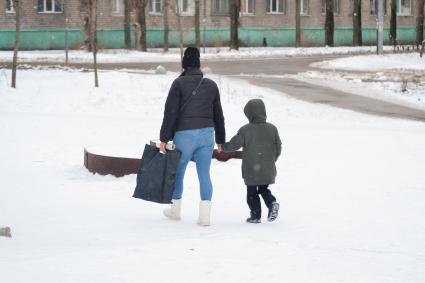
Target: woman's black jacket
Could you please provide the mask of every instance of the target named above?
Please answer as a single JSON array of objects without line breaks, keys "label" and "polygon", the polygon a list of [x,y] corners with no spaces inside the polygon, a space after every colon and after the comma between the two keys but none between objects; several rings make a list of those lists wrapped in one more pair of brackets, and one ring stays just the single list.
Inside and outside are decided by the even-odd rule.
[{"label": "woman's black jacket", "polygon": [[203,77],[203,75],[199,68],[189,68],[183,75],[175,79],[171,87],[166,101],[163,120],[160,132],[160,138],[161,142],[167,142],[173,139],[174,133],[177,131],[210,127],[214,127],[215,131],[215,140],[217,144],[221,144],[225,142],[225,133],[224,118],[220,100],[220,96],[218,88],[215,82],[209,79],[204,78],[197,91],[183,109],[181,108],[185,103],[189,99]]}]

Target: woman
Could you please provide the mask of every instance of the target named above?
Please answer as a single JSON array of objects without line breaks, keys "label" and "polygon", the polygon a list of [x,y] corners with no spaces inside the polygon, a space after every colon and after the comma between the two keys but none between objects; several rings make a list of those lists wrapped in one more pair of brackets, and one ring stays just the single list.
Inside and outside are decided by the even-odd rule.
[{"label": "woman", "polygon": [[200,186],[200,193],[201,199],[199,207],[199,215],[198,224],[202,226],[210,226],[211,195],[213,190],[210,175],[210,167],[214,145],[214,131],[215,133],[215,143],[221,152],[221,144],[225,142],[225,131],[223,114],[218,87],[212,80],[203,77],[200,67],[200,54],[198,48],[190,47],[185,50],[182,65],[184,72],[173,82],[166,101],[163,121],[160,132],[160,152],[165,152],[165,144],[171,140],[182,153],[177,173],[171,208],[164,210],[164,215],[170,219],[179,220],[181,215],[181,201],[183,190],[183,182],[185,171],[189,161],[194,157]]}]

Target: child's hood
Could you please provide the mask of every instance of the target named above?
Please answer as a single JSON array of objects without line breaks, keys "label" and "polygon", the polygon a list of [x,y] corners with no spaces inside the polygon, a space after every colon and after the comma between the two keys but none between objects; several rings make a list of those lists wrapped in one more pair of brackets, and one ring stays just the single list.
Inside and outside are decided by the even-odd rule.
[{"label": "child's hood", "polygon": [[244,112],[250,123],[263,123],[265,122],[267,117],[266,115],[266,111],[264,103],[261,99],[252,99],[247,102],[247,103],[244,108]]}]

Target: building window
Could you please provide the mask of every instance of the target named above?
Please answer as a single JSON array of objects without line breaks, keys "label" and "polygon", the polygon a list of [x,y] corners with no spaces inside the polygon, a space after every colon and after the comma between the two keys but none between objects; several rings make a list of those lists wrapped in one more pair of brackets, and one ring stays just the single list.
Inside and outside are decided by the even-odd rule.
[{"label": "building window", "polygon": [[149,3],[149,13],[154,14],[161,14],[162,12],[162,5],[161,0],[150,0]]},{"label": "building window", "polygon": [[285,1],[283,0],[266,0],[267,5],[266,9],[267,13],[284,13],[285,9]]},{"label": "building window", "polygon": [[398,10],[398,14],[401,15],[411,15],[412,13],[411,9],[412,5],[411,4],[411,0],[397,0]]},{"label": "building window", "polygon": [[6,13],[15,13],[14,5],[13,1],[15,0],[6,0]]},{"label": "building window", "polygon": [[254,15],[254,0],[241,0],[241,4],[240,11],[241,15]]},{"label": "building window", "polygon": [[301,9],[301,15],[308,15],[309,11],[309,0],[301,0],[301,6],[300,11]]},{"label": "building window", "polygon": [[187,15],[191,16],[195,14],[195,1],[193,0],[178,0],[179,10],[180,14],[183,15]]},{"label": "building window", "polygon": [[229,14],[230,10],[229,12],[230,7],[229,4],[229,0],[213,0],[212,3],[212,13],[215,14]]},{"label": "building window", "polygon": [[[333,0],[333,4],[334,4],[333,8],[334,10],[334,14],[339,14],[339,0]],[[322,14],[326,14],[326,0],[322,0]]]},{"label": "building window", "polygon": [[112,0],[113,8],[113,14],[116,15],[123,15],[124,13],[124,0]]},{"label": "building window", "polygon": [[63,9],[63,5],[62,0],[38,0],[37,11],[40,13],[62,13]]},{"label": "building window", "polygon": [[[370,0],[370,14],[373,15],[378,15],[378,8],[379,0]],[[388,14],[387,13],[387,2],[388,1],[384,0],[384,15]]]}]

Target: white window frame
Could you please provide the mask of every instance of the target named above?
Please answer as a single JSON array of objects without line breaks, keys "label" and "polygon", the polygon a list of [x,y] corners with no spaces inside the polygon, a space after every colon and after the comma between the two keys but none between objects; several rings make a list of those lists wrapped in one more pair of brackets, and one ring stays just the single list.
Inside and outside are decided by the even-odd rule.
[{"label": "white window frame", "polygon": [[118,15],[120,16],[124,15],[124,0],[112,0],[113,6],[113,10],[112,14],[114,15]]},{"label": "white window frame", "polygon": [[[185,16],[194,16],[195,14],[195,0],[178,0],[178,6],[180,15]],[[184,2],[182,1],[186,1],[187,5],[187,10],[183,10],[184,6],[183,7]]]},{"label": "white window frame", "polygon": [[[6,4],[6,8],[5,12],[9,14],[11,14],[15,13],[14,4],[14,0],[5,0],[7,1]],[[9,5],[9,10],[8,8]]]},{"label": "white window frame", "polygon": [[[334,0],[334,15],[339,15],[340,13],[340,0]],[[324,0],[322,0],[322,15],[325,15],[326,13],[326,1]]]},{"label": "white window frame", "polygon": [[[59,14],[63,13],[63,0],[50,0],[52,3],[52,10],[46,10],[47,6],[47,1],[50,1],[48,0],[43,0],[43,9],[42,11],[38,11],[38,13],[49,14]],[[60,2],[60,11],[55,11],[56,3],[59,2]]]},{"label": "white window frame", "polygon": [[408,16],[412,15],[412,0],[407,0],[409,3],[409,10],[405,9],[407,10],[402,9],[402,0],[398,0],[398,11],[397,15],[404,16]]},{"label": "white window frame", "polygon": [[[255,14],[255,0],[241,0],[241,7],[240,15],[243,16],[251,16]],[[252,5],[252,11],[249,11],[249,5],[250,1]],[[242,8],[243,7],[246,9],[242,10]],[[242,5],[243,2],[244,5]]]},{"label": "white window frame", "polygon": [[[162,15],[162,13],[163,5],[162,0],[150,0],[149,3],[149,14],[156,15]],[[159,10],[158,12],[157,10],[157,4],[158,2],[160,7]]]},{"label": "white window frame", "polygon": [[[280,1],[278,0],[264,0],[267,1],[268,1],[269,9],[271,9],[265,12],[268,14],[284,14],[286,9],[286,0],[283,0],[282,3],[283,7],[280,7]],[[276,3],[276,11],[272,11],[273,3],[275,1]]]},{"label": "white window frame", "polygon": [[[300,14],[304,16],[309,14],[309,0],[302,0],[299,2],[301,3],[300,6]],[[307,8],[306,6],[305,8],[304,1],[305,1],[306,1]]]},{"label": "white window frame", "polygon": [[[229,15],[230,13],[230,5],[229,0],[216,0],[212,0],[211,3],[211,14],[214,15]],[[219,5],[219,10],[217,11],[216,12],[215,8],[217,1],[218,1]],[[223,7],[221,4],[224,2],[228,4],[224,4],[225,6],[227,5],[227,10],[224,10],[226,7]]]}]

